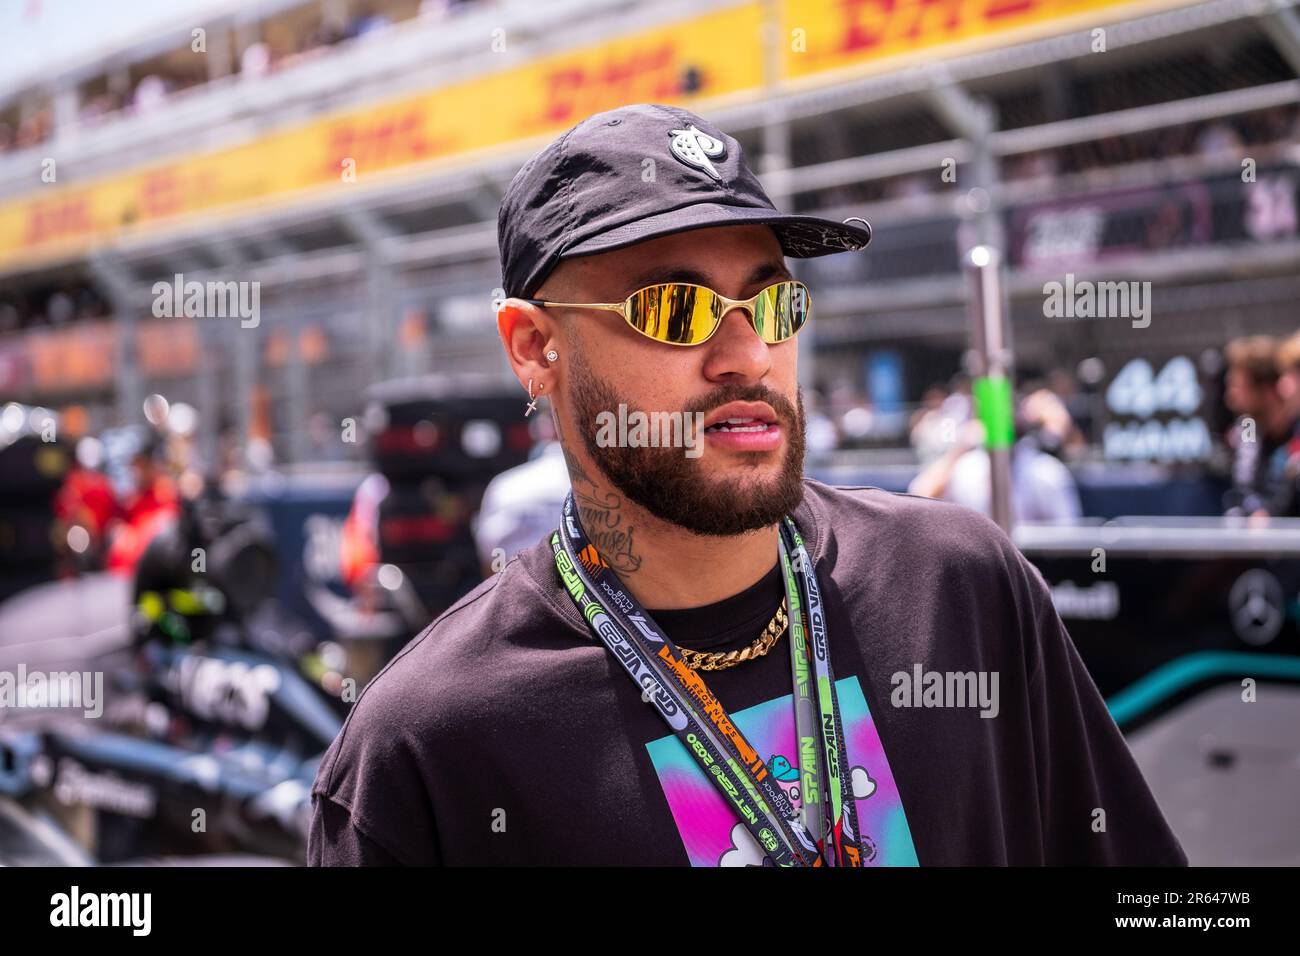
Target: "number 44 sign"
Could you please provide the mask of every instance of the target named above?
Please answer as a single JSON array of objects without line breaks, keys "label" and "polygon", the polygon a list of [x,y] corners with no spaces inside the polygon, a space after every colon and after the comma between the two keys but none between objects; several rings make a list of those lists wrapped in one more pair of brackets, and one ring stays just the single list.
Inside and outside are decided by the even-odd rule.
[{"label": "number 44 sign", "polygon": [[1106,405],[1113,418],[1106,426],[1103,438],[1104,454],[1107,460],[1150,461],[1165,463],[1205,461],[1211,450],[1210,434],[1203,419],[1194,416],[1200,407],[1203,395],[1194,363],[1187,356],[1176,356],[1165,363],[1158,373],[1145,358],[1136,358],[1127,363],[1115,377],[1106,390]]}]

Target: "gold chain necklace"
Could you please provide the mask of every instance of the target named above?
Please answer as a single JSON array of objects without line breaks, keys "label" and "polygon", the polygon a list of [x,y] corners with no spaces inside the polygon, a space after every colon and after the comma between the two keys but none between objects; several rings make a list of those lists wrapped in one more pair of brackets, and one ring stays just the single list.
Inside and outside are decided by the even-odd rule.
[{"label": "gold chain necklace", "polygon": [[719,670],[729,668],[745,661],[766,655],[775,644],[787,627],[786,600],[784,597],[774,616],[758,639],[746,648],[724,652],[700,652],[677,645],[683,656],[683,662],[693,670]]}]

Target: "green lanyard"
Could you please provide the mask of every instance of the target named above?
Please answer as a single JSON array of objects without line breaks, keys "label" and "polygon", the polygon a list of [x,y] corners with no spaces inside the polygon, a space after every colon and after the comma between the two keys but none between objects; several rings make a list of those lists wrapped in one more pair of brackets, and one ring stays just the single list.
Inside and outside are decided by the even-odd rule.
[{"label": "green lanyard", "polygon": [[[697,673],[685,664],[680,651],[628,591],[583,533],[571,492],[566,499],[561,524],[551,540],[560,576],[592,633],[608,648],[667,723],[762,848],[776,865],[861,865],[855,806],[848,789],[848,762],[829,658],[820,593],[807,552],[792,520],[782,523],[779,551],[790,612],[791,657],[804,810],[801,818],[762,760]],[[803,621],[805,606],[811,626],[811,644],[807,639]]]}]

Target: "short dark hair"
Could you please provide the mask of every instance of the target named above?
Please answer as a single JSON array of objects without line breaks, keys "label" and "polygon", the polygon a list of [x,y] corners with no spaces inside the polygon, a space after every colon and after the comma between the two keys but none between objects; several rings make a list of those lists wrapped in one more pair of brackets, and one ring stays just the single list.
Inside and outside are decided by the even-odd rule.
[{"label": "short dark hair", "polygon": [[1237,338],[1228,343],[1225,349],[1225,355],[1229,369],[1243,372],[1257,387],[1275,384],[1279,376],[1278,367],[1279,346],[1276,338],[1266,335],[1254,335]]}]

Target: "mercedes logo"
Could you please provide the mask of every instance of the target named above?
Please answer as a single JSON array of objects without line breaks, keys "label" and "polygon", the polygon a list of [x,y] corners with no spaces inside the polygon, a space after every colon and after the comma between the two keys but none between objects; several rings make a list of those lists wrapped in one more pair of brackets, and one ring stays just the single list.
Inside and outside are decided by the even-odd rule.
[{"label": "mercedes logo", "polygon": [[1230,617],[1236,634],[1243,641],[1254,646],[1262,646],[1273,640],[1279,633],[1284,622],[1286,601],[1281,584],[1271,572],[1261,569],[1252,569],[1243,573],[1232,586],[1228,601]]}]

